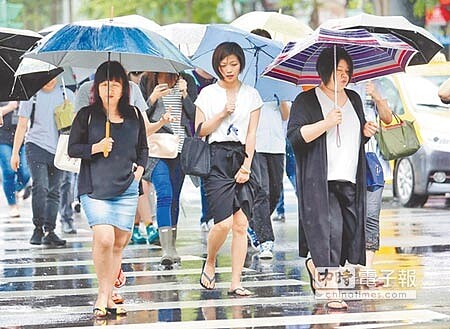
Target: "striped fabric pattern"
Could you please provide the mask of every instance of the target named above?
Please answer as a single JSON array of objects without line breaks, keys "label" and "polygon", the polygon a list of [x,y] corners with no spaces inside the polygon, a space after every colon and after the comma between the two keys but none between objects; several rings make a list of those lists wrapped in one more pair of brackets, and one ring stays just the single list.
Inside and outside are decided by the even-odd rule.
[{"label": "striped fabric pattern", "polygon": [[386,75],[404,71],[409,62],[418,51],[392,34],[385,34],[371,33],[363,29],[347,30],[329,30],[321,28],[302,41],[288,43],[283,50],[265,70],[263,75],[276,79],[286,81],[298,85],[312,85],[319,84],[321,80],[316,70],[316,62],[323,49],[336,45],[345,49],[353,59],[354,70],[351,82],[355,83]]},{"label": "striped fabric pattern", "polygon": [[184,126],[181,125],[182,105],[182,97],[181,93],[179,89],[179,84],[178,81],[174,87],[173,87],[171,92],[167,95],[162,97],[162,100],[166,110],[170,107],[172,108],[171,114],[176,120],[170,123],[172,130],[176,134],[180,137],[180,141],[178,147],[178,152],[180,153],[184,142],[185,136]]}]

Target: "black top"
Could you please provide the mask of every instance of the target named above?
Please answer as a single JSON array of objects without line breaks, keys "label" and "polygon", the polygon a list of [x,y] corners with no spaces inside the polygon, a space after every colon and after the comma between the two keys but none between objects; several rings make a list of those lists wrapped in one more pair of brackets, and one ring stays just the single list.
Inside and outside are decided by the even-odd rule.
[{"label": "black top", "polygon": [[[300,128],[324,119],[319,101],[314,88],[298,95],[292,105],[288,126],[288,138],[292,145],[296,161],[296,177],[298,204],[299,232],[299,255],[305,258],[310,250],[315,265],[321,267],[330,267],[330,249],[328,244],[331,226],[329,221],[327,169],[327,162],[333,159],[327,159],[326,132],[308,144],[303,138],[300,132]],[[365,122],[362,101],[356,92],[346,89],[345,91],[359,119],[361,135],[356,180],[356,215],[357,221],[353,236],[346,237],[343,241],[341,256],[341,266],[347,260],[353,264],[365,264],[365,236],[364,232],[366,213],[366,182],[365,173],[366,167],[364,145],[368,140],[362,133]]]},{"label": "black top", "polygon": [[[8,113],[3,115],[3,125],[0,129],[0,144],[7,144],[12,146],[13,144],[15,131],[17,126],[17,117],[18,119],[17,113],[18,107],[17,109]],[[8,104],[8,102],[0,102],[0,107],[2,107]],[[15,118],[14,123],[13,121],[13,117]]]},{"label": "black top", "polygon": [[98,142],[104,138],[106,117],[102,109],[89,106],[81,109],[77,114],[73,122],[69,139],[68,152],[69,156],[82,159],[78,181],[78,195],[87,194],[94,199],[110,199],[123,193],[130,185],[134,179],[133,164],[146,168],[148,149],[144,122],[139,110],[129,106],[130,115],[125,117],[123,123],[111,123],[110,133],[114,141],[112,149],[106,159],[101,152],[91,155],[92,145]]}]

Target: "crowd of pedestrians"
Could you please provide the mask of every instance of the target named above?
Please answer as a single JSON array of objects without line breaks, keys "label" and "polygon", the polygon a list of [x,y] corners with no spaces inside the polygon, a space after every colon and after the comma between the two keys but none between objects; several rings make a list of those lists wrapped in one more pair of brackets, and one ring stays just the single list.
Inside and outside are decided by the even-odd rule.
[{"label": "crowd of pedestrians", "polygon": [[[150,72],[126,72],[119,62],[111,61],[100,64],[91,81],[84,82],[74,93],[53,79],[28,101],[0,103],[0,159],[4,190],[12,218],[20,216],[15,199],[32,197],[32,220],[35,227],[29,243],[64,246],[66,242],[55,233],[58,209],[63,233],[75,234],[72,203],[78,199],[93,233],[93,259],[98,282],[98,293],[93,312],[95,317],[126,313],[126,309],[116,306],[124,300],[114,293],[114,288],[123,285],[125,279],[121,269],[122,251],[129,244],[160,243],[162,250],[160,264],[163,270],[182,265],[176,247],[180,206],[180,195],[185,177],[180,160],[184,140],[197,131],[211,146],[211,171],[205,178],[191,177],[201,196],[201,216],[199,226],[202,236],[204,261],[199,279],[200,286],[208,290],[216,289],[216,257],[231,230],[231,259],[232,274],[228,295],[249,296],[254,293],[242,286],[241,275],[248,245],[256,247],[260,259],[272,259],[276,241],[272,221],[286,221],[282,183],[285,171],[297,194],[299,227],[299,255],[307,258],[305,265],[310,276],[312,292],[321,292],[324,277],[347,262],[370,267],[379,244],[379,218],[382,189],[368,193],[365,184],[365,145],[370,139],[371,149],[378,149],[373,137],[378,128],[376,116],[386,123],[391,121],[391,110],[373,83],[368,83],[364,91],[373,100],[371,105],[363,103],[359,94],[348,88],[353,69],[352,60],[343,48],[336,48],[337,66],[335,70],[332,48],[323,50],[316,64],[322,83],[318,86],[302,93],[291,103],[287,101],[263,102],[257,90],[241,82],[239,76],[246,64],[243,50],[236,42],[224,42],[214,49],[211,74],[200,69],[180,73]],[[59,136],[53,112],[65,99],[73,102],[75,117],[70,132],[68,152],[71,157],[82,159],[79,175],[55,168],[54,159]],[[178,135],[177,155],[173,158],[149,156],[147,137],[154,134]],[[333,309],[345,309],[349,306],[341,299],[331,298],[326,305]],[[267,31],[258,29],[251,32],[267,38],[271,37]],[[389,166],[384,166],[388,178]],[[337,104],[333,102],[337,90]]]}]

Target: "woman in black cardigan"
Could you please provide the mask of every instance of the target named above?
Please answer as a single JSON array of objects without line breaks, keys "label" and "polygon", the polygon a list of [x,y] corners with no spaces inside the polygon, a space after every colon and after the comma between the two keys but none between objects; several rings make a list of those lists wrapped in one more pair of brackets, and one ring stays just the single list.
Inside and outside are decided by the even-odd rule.
[{"label": "woman in black cardigan", "polygon": [[[352,59],[343,48],[336,48],[336,72],[332,46],[323,50],[318,59],[316,67],[322,81],[320,85],[297,96],[292,106],[288,128],[288,137],[293,147],[296,159],[299,223],[299,252],[301,257],[306,257],[309,250],[311,257],[306,260],[306,266],[310,275],[312,290],[320,292],[324,287],[324,280],[333,269],[348,262],[365,265],[365,240],[364,236],[365,210],[365,168],[364,143],[377,131],[377,123],[365,121],[361,99],[356,92],[345,89],[351,79],[353,68]],[[347,304],[339,296],[339,291],[335,288],[326,292],[338,295],[328,300],[327,307],[335,309],[347,309]],[[333,104],[335,87],[337,91],[337,104]],[[327,289],[331,289],[328,282]],[[334,79],[336,73],[336,86]]]},{"label": "woman in black cardigan", "polygon": [[[90,106],[82,108],[75,117],[70,133],[68,151],[70,157],[82,158],[78,184],[78,193],[89,224],[93,230],[93,259],[98,281],[98,293],[93,312],[95,317],[100,318],[105,317],[109,314],[124,315],[127,311],[116,306],[112,299],[112,288],[120,269],[123,248],[127,245],[134,222],[139,192],[139,184],[147,162],[148,152],[144,122],[139,110],[129,105],[129,86],[126,72],[118,61],[101,63],[95,74],[93,90],[94,94],[94,103]],[[105,138],[105,124],[107,117],[109,111],[111,137]],[[109,152],[108,157],[104,156],[104,150]]]}]

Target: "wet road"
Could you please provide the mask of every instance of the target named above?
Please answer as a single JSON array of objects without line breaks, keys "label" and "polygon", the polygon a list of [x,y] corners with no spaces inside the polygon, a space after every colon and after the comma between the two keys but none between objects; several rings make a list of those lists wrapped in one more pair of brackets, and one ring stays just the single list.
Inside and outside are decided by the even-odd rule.
[{"label": "wet road", "polygon": [[245,262],[244,286],[257,293],[249,298],[234,298],[227,295],[231,273],[229,252],[230,244],[225,245],[218,259],[216,291],[204,291],[198,283],[202,260],[202,253],[199,223],[199,193],[188,181],[184,188],[179,231],[178,251],[182,256],[182,266],[169,271],[162,271],[158,266],[161,248],[151,245],[129,245],[124,252],[123,269],[127,277],[127,284],[118,291],[125,299],[125,306],[129,312],[127,316],[94,321],[91,314],[96,291],[96,281],[91,256],[91,233],[82,215],[77,215],[76,222],[78,231],[77,235],[61,234],[68,242],[66,247],[31,246],[28,242],[33,230],[29,200],[20,202],[21,218],[9,219],[4,197],[0,195],[0,328],[85,328],[99,325],[120,328],[337,328],[357,329],[378,328],[450,328],[450,211],[442,198],[433,198],[423,209],[407,209],[397,206],[389,197],[385,200],[382,215],[382,247],[375,260],[376,275],[385,277],[385,287],[376,289],[359,289],[360,292],[376,292],[370,298],[358,296],[348,302],[350,309],[346,312],[327,311],[322,301],[314,299],[309,287],[309,278],[304,266],[304,259],[297,256],[297,221],[295,196],[292,190],[286,191],[287,219],[285,223],[274,223],[276,241],[273,260],[260,260],[254,252],[249,253]]}]

